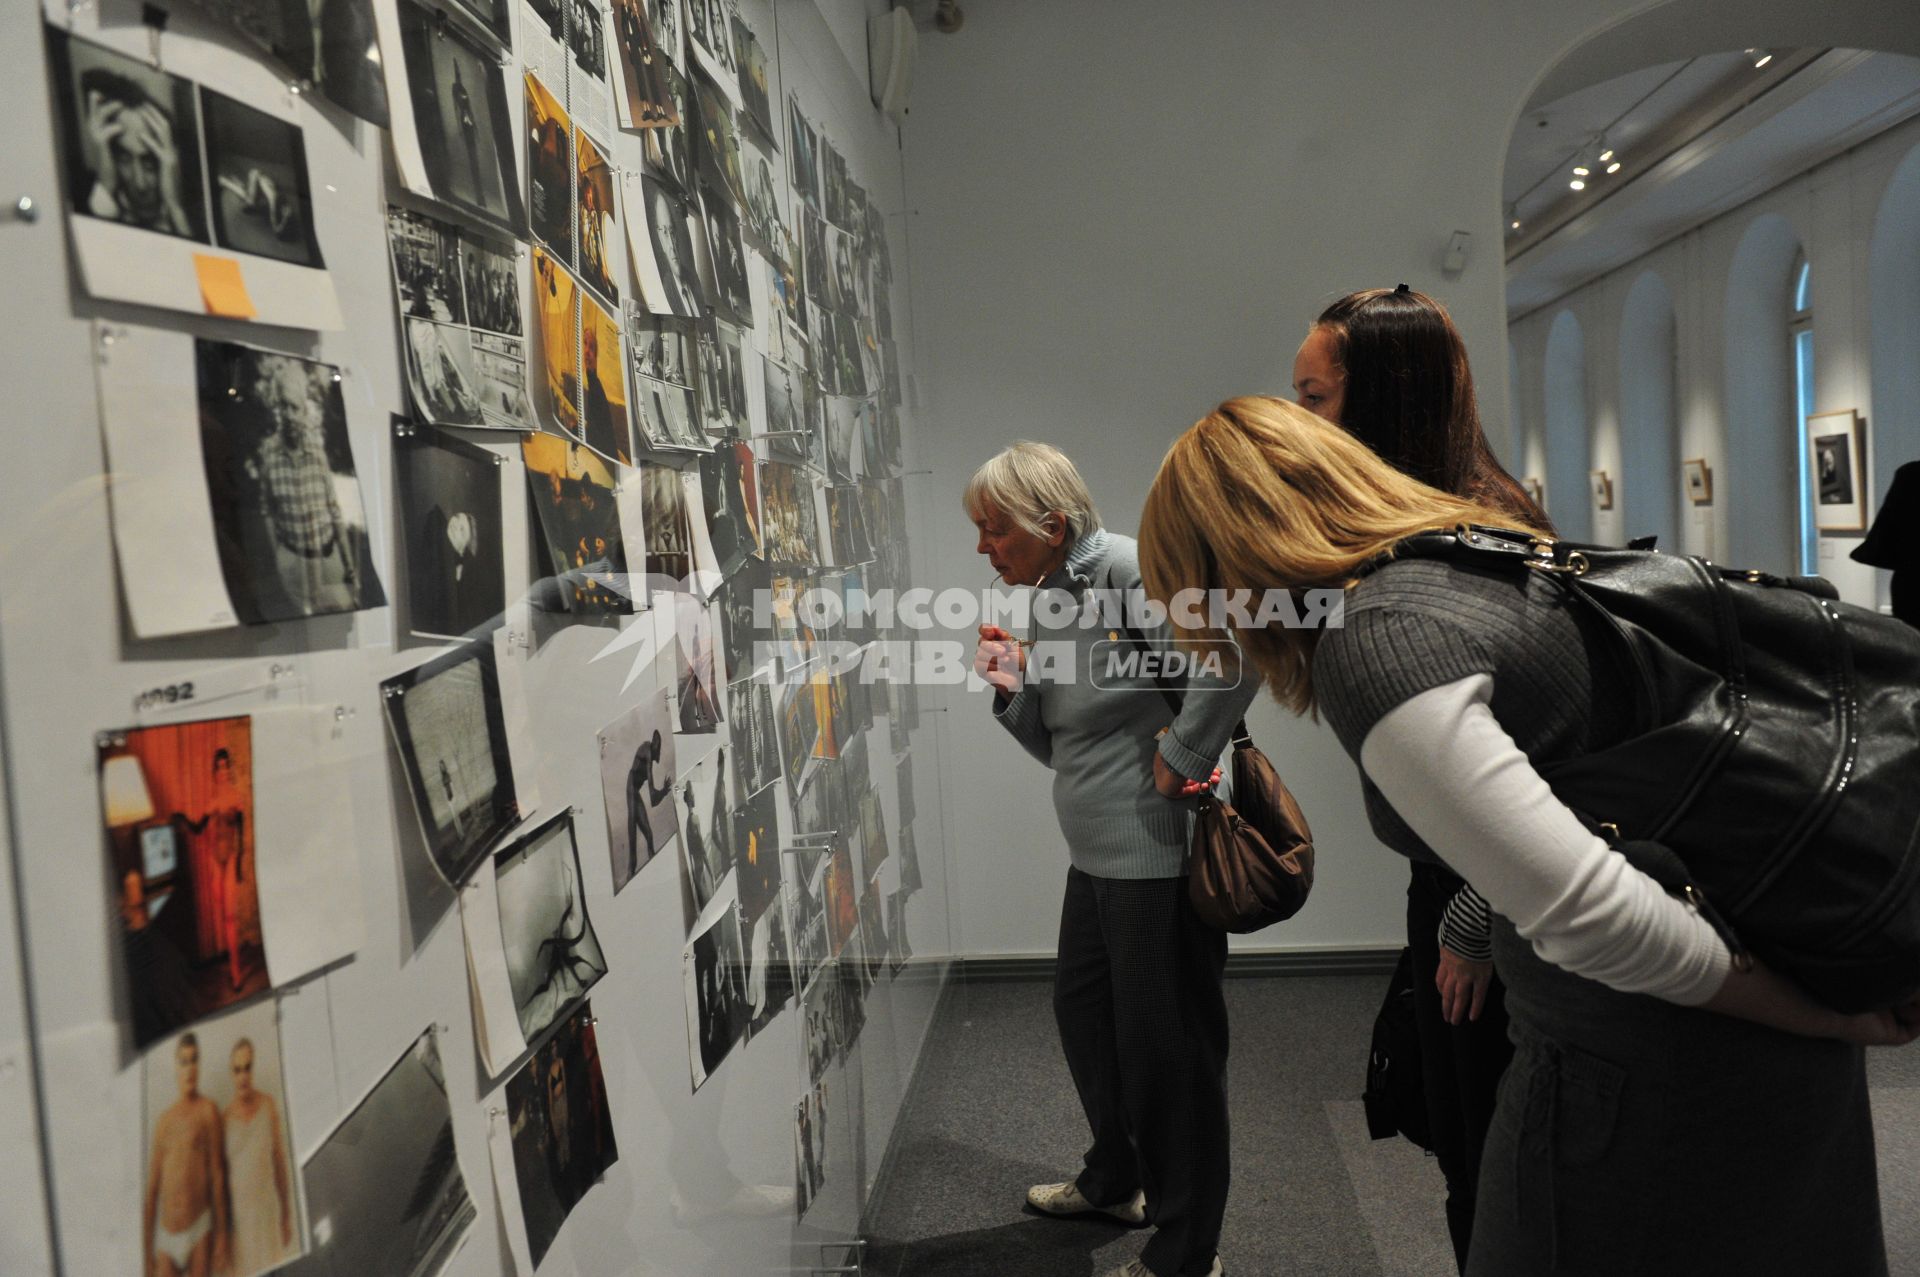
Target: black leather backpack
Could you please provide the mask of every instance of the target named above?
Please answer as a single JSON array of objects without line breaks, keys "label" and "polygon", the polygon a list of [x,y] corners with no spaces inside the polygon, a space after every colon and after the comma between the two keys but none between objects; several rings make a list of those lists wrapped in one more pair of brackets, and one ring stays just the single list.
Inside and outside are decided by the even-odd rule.
[{"label": "black leather backpack", "polygon": [[1396,546],[1393,557],[1439,557],[1489,570],[1546,573],[1605,623],[1635,672],[1635,729],[1615,746],[1540,769],[1556,794],[1662,885],[1697,902],[1741,958],[1743,945],[1837,1011],[1884,1008],[1920,988],[1920,632],[1894,618],[1840,602],[1828,581],[1722,568],[1704,559],[1633,549],[1541,542],[1525,534],[1478,526],[1414,536]]}]

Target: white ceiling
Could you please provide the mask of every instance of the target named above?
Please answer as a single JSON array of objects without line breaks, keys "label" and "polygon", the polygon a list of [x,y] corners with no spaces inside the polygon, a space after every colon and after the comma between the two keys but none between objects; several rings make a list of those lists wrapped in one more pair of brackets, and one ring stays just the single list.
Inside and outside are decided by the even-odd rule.
[{"label": "white ceiling", "polygon": [[[1581,88],[1523,113],[1510,140],[1503,187],[1505,205],[1518,201],[1523,230],[1507,235],[1509,316],[1516,319],[1920,111],[1920,58],[1852,50],[1784,50],[1760,73],[1737,51],[1652,66]],[[1568,190],[1571,153],[1587,138],[1617,120],[1607,136],[1627,165],[1615,178],[1591,177],[1585,193]]]}]

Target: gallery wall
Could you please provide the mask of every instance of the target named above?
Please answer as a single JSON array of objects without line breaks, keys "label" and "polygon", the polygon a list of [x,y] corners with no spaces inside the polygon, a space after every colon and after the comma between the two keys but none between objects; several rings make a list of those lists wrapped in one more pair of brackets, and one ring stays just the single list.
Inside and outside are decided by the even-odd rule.
[{"label": "gallery wall", "polygon": [[[1785,573],[1799,571],[1796,417],[1790,339],[1792,269],[1798,253],[1809,263],[1814,360],[1813,413],[1856,412],[1862,418],[1869,519],[1898,465],[1920,457],[1920,430],[1915,429],[1911,334],[1920,309],[1920,287],[1912,265],[1920,239],[1920,202],[1911,174],[1920,172],[1920,122],[1907,121],[1729,211],[1513,322],[1520,388],[1516,409],[1526,472],[1546,478],[1549,513],[1591,523],[1594,537],[1611,543],[1657,531],[1665,544],[1727,564]],[[1849,559],[1862,534],[1829,533],[1819,538],[1816,567],[1851,603],[1881,605],[1888,576]],[[1699,504],[1686,492],[1681,462],[1703,458],[1712,476],[1711,501]],[[1612,509],[1598,509],[1585,481],[1593,469],[1617,476]],[[1561,349],[1579,350],[1577,376],[1558,375]],[[1662,502],[1679,516],[1666,525],[1646,511]],[[1919,83],[1913,59],[1897,59]]]},{"label": "gallery wall", "polygon": [[[936,489],[928,533],[933,573],[964,581],[985,579],[957,495],[970,472],[1003,444],[1026,437],[1058,444],[1081,466],[1108,527],[1131,534],[1158,461],[1176,434],[1230,394],[1288,392],[1293,352],[1318,310],[1350,290],[1405,282],[1444,300],[1462,331],[1474,364],[1483,418],[1497,448],[1507,448],[1505,320],[1498,193],[1509,131],[1536,80],[1587,34],[1644,6],[1627,0],[1557,8],[1521,3],[1179,6],[1136,0],[970,0],[962,32],[925,40],[906,136],[921,394]],[[970,953],[1051,953],[1065,862],[1045,775],[991,723],[983,691],[953,703],[956,846],[964,849],[960,918]],[[1354,769],[1329,731],[1260,701],[1248,724],[1301,801],[1320,847],[1314,899],[1295,920],[1235,942],[1236,949],[1317,950],[1401,944],[1406,869],[1370,835]],[[1441,257],[1453,230],[1473,236],[1464,272],[1443,275]]]},{"label": "gallery wall", "polygon": [[[131,1035],[133,990],[118,947],[129,913],[103,843],[100,732],[163,731],[204,717],[247,716],[254,723],[254,812],[297,851],[278,860],[280,911],[266,919],[268,955],[301,946],[314,968],[242,1003],[278,1037],[278,1088],[293,1163],[304,1164],[397,1064],[426,1059],[416,1044],[430,1034],[451,1113],[454,1158],[475,1215],[443,1271],[492,1275],[527,1268],[506,1084],[527,1058],[484,1059],[470,984],[472,912],[431,869],[379,688],[450,647],[410,636],[400,521],[393,415],[411,413],[385,215],[388,202],[407,203],[385,132],[290,86],[278,64],[190,3],[173,4],[163,32],[143,27],[138,3],[93,5],[12,6],[0,24],[9,58],[0,96],[20,132],[0,161],[7,201],[30,196],[33,210],[1,227],[14,307],[1,363],[14,457],[0,481],[0,652],[10,870],[0,881],[0,1131],[17,1151],[0,1180],[0,1268],[9,1274],[138,1272],[149,1134],[174,1070],[176,1032],[161,1038],[150,1069]],[[664,848],[615,894],[598,732],[660,693],[681,693],[672,602],[632,617],[582,618],[529,608],[527,589],[551,572],[516,435],[466,431],[465,441],[500,459],[508,610],[494,638],[522,794],[541,819],[571,814],[585,899],[606,970],[561,1029],[593,1034],[617,1159],[584,1192],[537,1265],[541,1274],[732,1274],[806,1267],[858,1231],[953,954],[945,721],[932,704],[898,733],[886,707],[861,734],[890,854],[875,881],[904,907],[885,957],[859,981],[864,1024],[816,1081],[798,999],[776,1006],[698,1085],[698,1029],[689,1026],[691,935],[731,909],[725,883],[709,909],[695,910],[683,851]],[[154,445],[192,368],[129,384],[125,370],[185,342],[177,335],[270,348],[336,367],[372,563],[393,606],[157,638],[139,637],[112,535],[147,477],[103,455],[100,385],[119,387],[116,445]],[[71,248],[43,27],[47,21],[255,104],[303,130],[313,221],[342,323],[321,333],[93,299]],[[870,196],[895,272],[885,283],[902,370],[913,370],[901,163],[896,128],[869,104],[864,80],[813,5],[747,0],[736,9],[768,55],[783,217],[798,219],[783,130],[790,96]],[[925,442],[904,405],[900,456],[866,475],[923,485]],[[798,1114],[822,1126],[825,1181],[796,1196]],[[233,1030],[207,1020],[203,1088],[221,1099]],[[528,160],[518,61],[505,67],[514,151],[523,182]],[[905,560],[925,572],[922,493],[906,488]],[[624,130],[607,140],[615,169],[639,170],[641,138]],[[725,728],[675,740],[689,766],[731,738]],[[358,1221],[313,1218],[300,1231],[317,1248]],[[166,552],[173,530],[162,522],[119,552]],[[902,883],[902,831],[912,828],[919,858],[916,890]],[[766,430],[766,402],[753,384],[748,437]],[[524,245],[515,259],[523,292],[533,283]],[[781,831],[797,833],[783,778]],[[275,300],[256,274],[254,303]]]}]

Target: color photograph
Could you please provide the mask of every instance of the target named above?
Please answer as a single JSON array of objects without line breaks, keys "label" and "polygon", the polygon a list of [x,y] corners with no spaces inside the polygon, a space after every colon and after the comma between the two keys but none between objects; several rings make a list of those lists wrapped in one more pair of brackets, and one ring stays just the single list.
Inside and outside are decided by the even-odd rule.
[{"label": "color photograph", "polygon": [[334,366],[236,344],[202,339],[196,341],[201,440],[221,567],[236,614],[248,624],[382,607],[387,599],[375,571],[360,488],[349,443],[340,371]]},{"label": "color photograph", "polygon": [[777,146],[770,92],[767,57],[765,51],[748,27],[735,15],[731,19],[734,42],[738,55],[738,83],[744,108],[744,116],[759,132],[769,146]]},{"label": "color photograph", "polygon": [[535,343],[541,365],[535,375],[541,421],[550,429],[576,436],[580,425],[577,393],[579,388],[578,335],[578,287],[573,277],[557,259],[536,248],[533,252],[535,310],[538,326]]},{"label": "color photograph", "polygon": [[141,1216],[142,1271],[176,1277],[217,1272],[232,1277],[257,1277],[297,1259],[306,1250],[299,1182],[293,1166],[276,1003],[267,998],[160,1041],[143,1059],[145,1167]]},{"label": "color photograph", "polygon": [[619,252],[622,234],[619,226],[613,169],[604,155],[585,132],[576,131],[578,232],[580,275],[582,280],[617,310],[621,298],[617,280],[626,272]]},{"label": "color photograph", "polygon": [[[778,790],[770,785],[759,788],[741,801],[732,814],[737,894],[745,922],[756,925],[779,898],[782,883],[777,819]],[[737,751],[732,755],[736,780],[740,771],[740,757]]]},{"label": "color photograph", "polygon": [[534,1265],[540,1264],[572,1209],[619,1158],[591,1006],[582,1006],[504,1087],[519,1203]]},{"label": "color photograph", "polygon": [[630,465],[634,456],[620,329],[617,320],[588,293],[580,295],[581,355],[583,376],[582,441],[606,461]]},{"label": "color photograph", "polygon": [[530,72],[525,81],[530,228],[535,241],[545,245],[561,263],[572,263],[574,252],[572,205],[575,181],[573,146],[574,131],[569,116],[553,93]]},{"label": "color photograph", "polygon": [[614,474],[604,460],[584,446],[549,434],[534,434],[523,439],[522,454],[551,574],[559,580],[559,603],[565,611],[581,614],[631,613],[634,609],[626,547],[616,499]]},{"label": "color photograph", "polygon": [[311,1226],[312,1248],[305,1260],[287,1270],[289,1277],[358,1277],[377,1272],[436,1277],[465,1240],[478,1216],[456,1154],[453,1122],[436,1032],[424,1031],[308,1158],[302,1172]]},{"label": "color photograph", "polygon": [[859,885],[855,878],[850,852],[844,840],[836,838],[831,844],[827,860],[824,896],[829,950],[835,957],[839,957],[860,924]]},{"label": "color photograph", "polygon": [[723,197],[723,201],[736,208],[745,202],[745,186],[737,124],[733,107],[724,92],[705,76],[695,76],[692,82],[697,130],[695,141],[695,160],[698,171]]},{"label": "color photograph", "polygon": [[563,812],[501,850],[493,859],[499,928],[515,1008],[523,1038],[531,1044],[606,973],[607,964],[588,914],[571,813]]},{"label": "color photograph", "polygon": [[[801,783],[808,759],[812,757],[819,727],[815,711],[815,701],[810,681],[790,680],[782,684],[781,725],[780,739],[783,764],[789,792],[795,796],[796,803],[803,794]],[[812,832],[804,826],[800,832]]]},{"label": "color photograph", "polygon": [[98,782],[112,881],[117,897],[134,1044],[143,1047],[170,1032],[270,987],[257,887],[251,722],[242,716],[103,733],[97,740]]},{"label": "color photograph", "polygon": [[318,269],[324,264],[314,227],[303,131],[295,125],[203,87],[201,98],[211,190],[215,242],[222,247]]},{"label": "color photograph", "polygon": [[382,700],[407,780],[424,842],[435,868],[450,885],[458,888],[482,862],[493,843],[519,819],[492,642],[484,637],[381,683]]},{"label": "color photograph", "polygon": [[671,844],[679,832],[678,809],[673,799],[677,774],[674,741],[674,718],[667,689],[659,689],[599,732],[602,790],[606,812],[613,887],[616,894],[665,847]]}]

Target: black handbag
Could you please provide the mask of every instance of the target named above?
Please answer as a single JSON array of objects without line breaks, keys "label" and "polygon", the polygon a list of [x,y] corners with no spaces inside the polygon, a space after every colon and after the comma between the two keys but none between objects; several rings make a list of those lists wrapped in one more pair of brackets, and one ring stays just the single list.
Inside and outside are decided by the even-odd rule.
[{"label": "black handbag", "polygon": [[1416,1017],[1411,947],[1403,948],[1374,1023],[1364,1091],[1362,1097],[1370,1138],[1377,1140],[1403,1135],[1422,1149],[1433,1151],[1426,1101],[1419,1034]]},{"label": "black handbag", "polygon": [[1413,536],[1382,557],[1438,557],[1491,572],[1545,574],[1603,624],[1633,672],[1634,729],[1615,745],[1540,769],[1555,794],[1662,885],[1696,903],[1742,961],[1747,948],[1837,1011],[1887,1007],[1920,988],[1920,632],[1893,618],[1840,602],[1827,581],[1723,568],[1697,557],[1540,540],[1523,533],[1476,526]]}]

